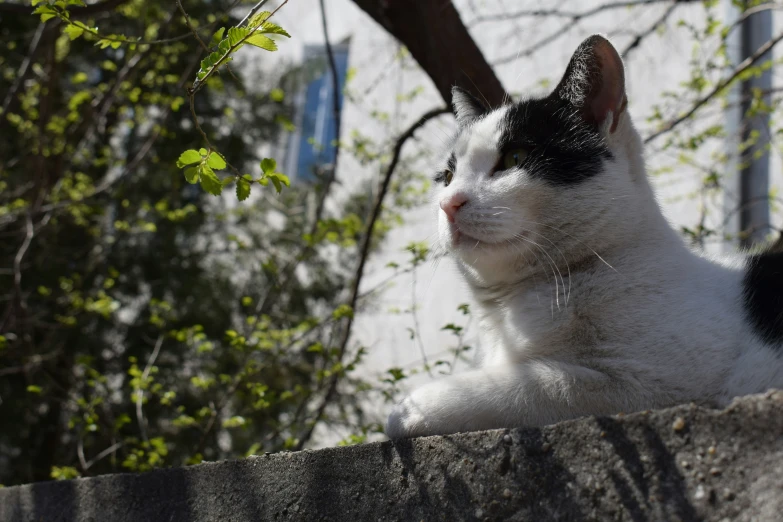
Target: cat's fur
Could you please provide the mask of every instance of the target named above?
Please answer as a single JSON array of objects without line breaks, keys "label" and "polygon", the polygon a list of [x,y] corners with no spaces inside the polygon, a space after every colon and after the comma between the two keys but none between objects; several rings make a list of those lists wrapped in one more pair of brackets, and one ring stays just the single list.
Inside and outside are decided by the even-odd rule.
[{"label": "cat's fur", "polygon": [[[392,410],[385,432],[392,438],[507,427],[538,426],[580,416],[629,412],[691,401],[711,405],[726,405],[732,397],[783,386],[783,254],[768,254],[731,260],[710,260],[691,251],[663,217],[645,173],[642,142],[626,109],[623,61],[604,37],[591,36],[578,47],[561,82],[548,98],[527,100],[489,111],[469,94],[456,88],[453,95],[459,130],[436,189],[440,241],[452,253],[475,298],[483,353],[478,369],[437,380],[414,391]],[[504,169],[504,153],[519,148],[529,153],[519,168]],[[454,173],[450,184],[443,183],[446,170]]]}]

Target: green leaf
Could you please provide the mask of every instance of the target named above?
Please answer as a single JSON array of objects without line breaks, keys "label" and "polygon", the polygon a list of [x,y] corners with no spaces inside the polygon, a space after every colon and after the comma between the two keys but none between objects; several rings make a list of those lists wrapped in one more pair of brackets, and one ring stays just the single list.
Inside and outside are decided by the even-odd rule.
[{"label": "green leaf", "polygon": [[290,34],[277,24],[270,22],[264,22],[258,31],[262,33],[269,34],[276,34],[288,37],[290,38]]},{"label": "green leaf", "polygon": [[83,72],[78,72],[72,76],[71,80],[73,84],[78,84],[86,82],[88,78],[87,74]]},{"label": "green leaf", "polygon": [[243,201],[247,199],[251,192],[251,185],[246,179],[238,178],[236,186],[236,194],[239,201]]},{"label": "green leaf", "polygon": [[352,307],[346,304],[341,304],[333,311],[332,315],[334,319],[340,319],[344,317],[353,317],[353,311]]},{"label": "green leaf", "polygon": [[219,153],[213,152],[207,157],[207,163],[212,169],[219,170],[226,168],[226,163]]},{"label": "green leaf", "polygon": [[211,168],[207,165],[201,163],[199,172],[200,176],[200,183],[203,189],[209,193],[217,196],[222,193],[222,185],[219,179]]},{"label": "green leaf", "polygon": [[275,42],[269,38],[260,34],[256,33],[246,39],[244,43],[250,44],[268,51],[277,51],[277,46]]},{"label": "green leaf", "polygon": [[284,100],[285,94],[283,90],[279,88],[275,88],[270,91],[270,97],[273,101],[277,102],[281,102]]},{"label": "green leaf", "polygon": [[84,33],[84,29],[75,25],[68,25],[63,31],[72,41],[76,39]]},{"label": "green leaf", "polygon": [[271,180],[278,194],[282,191],[282,186],[279,180],[275,177],[270,177]]},{"label": "green leaf", "polygon": [[52,7],[48,5],[39,5],[33,12],[33,14],[40,14],[41,22],[45,22],[52,18],[53,18],[57,15],[57,11]]},{"label": "green leaf", "polygon": [[193,149],[189,149],[182,153],[179,158],[177,162],[178,169],[188,165],[200,162],[202,158],[198,151]]},{"label": "green leaf", "polygon": [[222,27],[219,29],[214,33],[210,42],[210,47],[214,47],[218,45],[223,38],[224,33],[225,31],[225,27]]},{"label": "green leaf", "polygon": [[199,173],[197,167],[190,167],[185,169],[184,174],[186,179],[189,183],[194,184],[199,181]]},{"label": "green leaf", "polygon": [[41,394],[42,390],[40,386],[34,385],[31,385],[27,386],[27,392],[37,394]]},{"label": "green leaf", "polygon": [[274,173],[276,166],[276,160],[269,158],[265,158],[261,161],[260,166],[263,172],[268,175]]},{"label": "green leaf", "polygon": [[231,47],[237,46],[250,32],[250,30],[246,28],[237,27],[233,27],[228,30],[227,39]]},{"label": "green leaf", "polygon": [[269,178],[275,180],[275,179],[288,187],[290,187],[290,181],[288,177],[284,174],[277,172],[272,174],[268,175]]},{"label": "green leaf", "polygon": [[257,28],[267,20],[271,16],[271,12],[267,11],[262,11],[253,16],[248,23],[248,27],[251,29]]}]

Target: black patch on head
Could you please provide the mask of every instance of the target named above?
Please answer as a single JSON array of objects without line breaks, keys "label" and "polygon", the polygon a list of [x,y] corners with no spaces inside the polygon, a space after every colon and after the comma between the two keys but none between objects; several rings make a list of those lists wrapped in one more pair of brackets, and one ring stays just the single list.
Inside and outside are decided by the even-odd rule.
[{"label": "black patch on head", "polygon": [[512,150],[522,148],[528,151],[528,155],[522,165],[531,177],[538,178],[553,185],[566,185],[575,184],[590,178],[602,171],[604,160],[613,158],[596,125],[586,122],[577,108],[567,101],[553,95],[546,98],[521,102],[510,107],[505,114],[504,126],[499,144],[500,157]]},{"label": "black patch on head", "polygon": [[767,343],[779,345],[783,344],[783,252],[754,255],[749,258],[743,283],[744,287],[744,300],[746,316],[753,326],[757,334]]}]

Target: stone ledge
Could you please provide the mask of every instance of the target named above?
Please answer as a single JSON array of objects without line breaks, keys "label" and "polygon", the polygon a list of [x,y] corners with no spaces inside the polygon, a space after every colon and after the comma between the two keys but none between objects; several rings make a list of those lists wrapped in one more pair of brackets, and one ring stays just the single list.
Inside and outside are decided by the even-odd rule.
[{"label": "stone ledge", "polygon": [[0,489],[0,521],[161,522],[291,520],[369,521],[548,520],[777,521],[783,512],[783,391],[739,398],[725,410],[710,410],[693,405],[616,417],[586,418],[539,429],[499,430],[256,457],[139,474],[120,474],[68,481],[41,483]]}]

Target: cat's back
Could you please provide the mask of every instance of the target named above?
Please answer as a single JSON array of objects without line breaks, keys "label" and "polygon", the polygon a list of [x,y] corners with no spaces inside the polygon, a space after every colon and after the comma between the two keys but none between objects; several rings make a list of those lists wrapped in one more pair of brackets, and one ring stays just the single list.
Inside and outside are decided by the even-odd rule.
[{"label": "cat's back", "polygon": [[746,317],[758,337],[767,344],[778,349],[783,357],[783,251],[772,251],[749,256],[746,262],[743,284],[743,304]]}]

